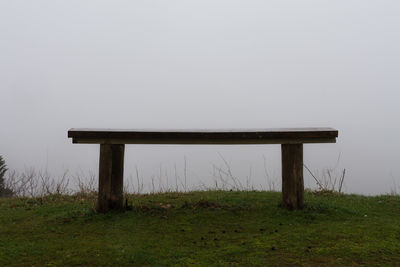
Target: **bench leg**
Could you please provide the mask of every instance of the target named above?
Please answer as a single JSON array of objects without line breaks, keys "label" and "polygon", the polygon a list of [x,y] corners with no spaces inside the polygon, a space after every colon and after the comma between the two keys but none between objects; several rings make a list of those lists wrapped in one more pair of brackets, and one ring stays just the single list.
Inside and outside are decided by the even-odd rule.
[{"label": "bench leg", "polygon": [[302,209],[304,201],[304,191],[303,168],[303,144],[281,144],[282,160],[282,204],[284,208],[292,210],[293,209]]},{"label": "bench leg", "polygon": [[122,210],[123,206],[123,181],[124,159],[124,151],[125,145],[121,144],[100,144],[99,178],[99,187],[97,207],[97,212],[107,212],[111,210]]}]

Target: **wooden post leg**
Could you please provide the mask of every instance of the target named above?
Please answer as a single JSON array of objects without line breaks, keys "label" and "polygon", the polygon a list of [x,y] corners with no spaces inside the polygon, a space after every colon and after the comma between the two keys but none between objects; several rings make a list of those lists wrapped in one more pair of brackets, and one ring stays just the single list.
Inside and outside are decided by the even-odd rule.
[{"label": "wooden post leg", "polygon": [[303,209],[304,199],[304,191],[303,168],[303,144],[281,144],[282,160],[282,203],[284,208],[292,210],[293,209]]},{"label": "wooden post leg", "polygon": [[97,212],[107,212],[110,210],[121,210],[123,207],[123,180],[124,158],[124,151],[125,145],[121,144],[101,144],[100,147],[99,176],[99,188],[97,208]]}]

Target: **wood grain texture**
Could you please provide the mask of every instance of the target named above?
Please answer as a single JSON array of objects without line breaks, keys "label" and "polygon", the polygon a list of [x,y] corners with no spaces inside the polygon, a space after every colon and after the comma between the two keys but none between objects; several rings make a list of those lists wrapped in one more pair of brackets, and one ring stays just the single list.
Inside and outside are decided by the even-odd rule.
[{"label": "wood grain texture", "polygon": [[99,189],[97,207],[97,212],[107,212],[110,210],[122,210],[123,206],[123,181],[124,159],[124,145],[117,145],[101,144],[100,147],[99,178]]},{"label": "wood grain texture", "polygon": [[304,196],[303,164],[303,144],[281,144],[282,162],[282,203],[283,207],[290,210],[303,208]]},{"label": "wood grain texture", "polygon": [[279,128],[277,129],[231,129],[209,130],[157,130],[113,129],[70,129],[68,132],[68,137],[73,139],[73,143],[106,144],[291,144],[314,143],[334,143],[338,135],[338,131],[332,128]]},{"label": "wood grain texture", "polygon": [[67,136],[72,139],[74,143],[100,144],[99,191],[97,208],[99,212],[106,212],[110,210],[119,210],[123,208],[123,179],[124,157],[124,144],[230,144],[281,144],[282,154],[282,204],[285,209],[299,209],[303,208],[304,183],[303,178],[303,143],[335,143],[338,136],[338,131],[332,128],[289,128],[267,129],[232,129],[210,130],[153,130],[119,129],[70,129]]}]

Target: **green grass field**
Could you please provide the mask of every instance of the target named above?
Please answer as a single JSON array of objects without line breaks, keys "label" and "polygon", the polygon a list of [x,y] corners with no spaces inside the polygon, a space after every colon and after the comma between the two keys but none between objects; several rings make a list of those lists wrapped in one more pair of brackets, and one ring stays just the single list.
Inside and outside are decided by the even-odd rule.
[{"label": "green grass field", "polygon": [[306,193],[306,209],[299,211],[286,211],[279,207],[281,194],[272,192],[233,192],[209,191],[203,192],[152,194],[127,197],[133,209],[122,213],[98,214],[93,212],[95,197],[59,196],[31,199],[0,199],[0,266],[57,266],[66,265],[99,266],[138,266],[149,265],[153,266],[172,265],[227,266],[231,265],[246,266],[282,266],[286,265],[309,266],[345,266],[368,265],[400,266],[400,196],[369,197],[353,195],[323,194]]}]

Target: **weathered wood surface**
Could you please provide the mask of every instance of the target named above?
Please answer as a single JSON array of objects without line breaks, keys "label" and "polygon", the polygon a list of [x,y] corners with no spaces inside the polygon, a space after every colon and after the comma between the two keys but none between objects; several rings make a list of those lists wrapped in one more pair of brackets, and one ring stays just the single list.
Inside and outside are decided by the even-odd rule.
[{"label": "weathered wood surface", "polygon": [[293,209],[303,209],[304,196],[303,198],[304,191],[303,168],[303,144],[281,144],[282,164],[282,204],[284,208],[292,210]]},{"label": "weathered wood surface", "polygon": [[338,135],[338,131],[332,128],[278,128],[276,129],[243,129],[233,130],[229,129],[213,130],[146,130],[124,129],[70,129],[68,132],[68,137],[73,139],[73,143],[104,144],[291,144],[314,143],[335,143]]},{"label": "weathered wood surface", "polygon": [[79,143],[100,144],[99,188],[99,192],[97,208],[99,212],[106,212],[110,210],[119,210],[123,208],[123,184],[124,150],[124,144],[281,144],[282,154],[282,206],[287,209],[301,209],[303,205],[304,184],[303,177],[303,143],[335,143],[339,132],[332,128],[277,128],[279,129],[223,130],[158,130],[94,129],[70,129],[67,136],[72,139],[73,143]]},{"label": "weathered wood surface", "polygon": [[117,145],[101,144],[100,147],[99,176],[99,189],[97,207],[97,211],[102,212],[106,212],[110,210],[121,210],[123,207],[123,182],[124,160],[124,144]]}]

